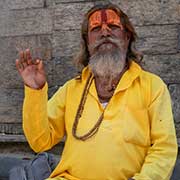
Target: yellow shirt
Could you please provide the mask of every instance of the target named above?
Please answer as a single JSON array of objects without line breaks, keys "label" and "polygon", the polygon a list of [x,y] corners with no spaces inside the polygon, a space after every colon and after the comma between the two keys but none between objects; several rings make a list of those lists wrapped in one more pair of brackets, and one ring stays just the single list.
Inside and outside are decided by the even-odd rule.
[{"label": "yellow shirt", "polygon": [[[48,101],[47,92],[47,83],[42,90],[35,90],[25,87],[25,97],[23,109],[23,126],[26,137],[32,149],[37,152],[45,151],[49,149],[59,142],[66,133],[67,137],[64,149],[61,157],[61,161],[53,172],[50,177],[63,177],[69,180],[126,180],[131,177],[137,180],[168,180],[172,172],[175,162],[177,154],[177,145],[174,124],[172,114],[170,98],[168,90],[164,82],[157,76],[141,69],[139,65],[132,61],[129,68],[122,77],[115,91],[113,96],[105,109],[104,118],[97,133],[92,137],[85,141],[81,141],[74,138],[72,134],[72,127],[85,85],[90,72],[88,68],[84,68],[81,80],[73,79],[69,81],[55,93],[53,97]],[[97,121],[104,109],[98,99],[94,81],[93,81],[90,88],[84,108],[77,130],[78,135],[83,135],[91,129]]]}]

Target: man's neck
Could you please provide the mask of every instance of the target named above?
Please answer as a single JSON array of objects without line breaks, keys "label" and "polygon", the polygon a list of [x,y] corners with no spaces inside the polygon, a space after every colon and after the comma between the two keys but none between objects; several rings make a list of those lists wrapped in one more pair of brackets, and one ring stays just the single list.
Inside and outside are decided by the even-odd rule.
[{"label": "man's neck", "polygon": [[108,78],[95,77],[95,83],[97,92],[100,102],[108,102],[112,96],[117,85],[119,81],[120,77],[119,76],[111,80]]},{"label": "man's neck", "polygon": [[112,78],[108,78],[95,76],[95,83],[98,96],[101,103],[108,102],[109,102],[109,101],[113,95],[116,88],[121,78],[125,72],[128,68],[127,64],[123,69],[116,77]]}]

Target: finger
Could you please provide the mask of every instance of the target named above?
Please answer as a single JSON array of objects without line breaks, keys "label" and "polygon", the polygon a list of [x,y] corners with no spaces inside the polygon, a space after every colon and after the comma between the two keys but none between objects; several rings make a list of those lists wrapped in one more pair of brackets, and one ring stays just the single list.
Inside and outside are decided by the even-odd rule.
[{"label": "finger", "polygon": [[22,64],[24,69],[28,66],[27,61],[24,61]]},{"label": "finger", "polygon": [[33,63],[32,59],[28,59],[27,62],[28,65],[32,65]]},{"label": "finger", "polygon": [[33,64],[32,63],[32,58],[30,52],[30,50],[28,49],[26,49],[25,54],[28,66],[29,65]]},{"label": "finger", "polygon": [[26,49],[24,52],[24,61],[27,65],[28,63],[28,59],[27,54],[28,50]]},{"label": "finger", "polygon": [[21,50],[19,54],[20,60],[19,58],[20,62],[24,62],[24,52],[22,51]]},{"label": "finger", "polygon": [[27,53],[26,55],[27,48],[24,52],[24,60],[27,61]]},{"label": "finger", "polygon": [[38,63],[37,59],[32,59],[31,62],[32,64],[37,65]]},{"label": "finger", "polygon": [[39,70],[43,70],[43,61],[38,59],[39,60],[38,67]]},{"label": "finger", "polygon": [[16,59],[16,67],[19,73],[21,73],[23,71],[23,67],[18,59]]},{"label": "finger", "polygon": [[30,49],[26,49],[26,56],[28,60],[31,59],[32,59],[30,51]]},{"label": "finger", "polygon": [[34,59],[33,63],[36,65],[38,65],[40,63],[40,59]]}]

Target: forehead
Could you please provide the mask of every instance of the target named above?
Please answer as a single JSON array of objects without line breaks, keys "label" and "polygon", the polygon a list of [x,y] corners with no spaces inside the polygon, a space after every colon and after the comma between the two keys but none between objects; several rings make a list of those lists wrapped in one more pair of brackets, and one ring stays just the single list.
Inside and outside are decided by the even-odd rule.
[{"label": "forehead", "polygon": [[107,23],[113,23],[117,24],[115,23],[121,24],[119,15],[113,10],[109,9],[103,9],[101,10],[96,11],[90,16],[89,21],[89,25],[91,26],[96,24]]}]

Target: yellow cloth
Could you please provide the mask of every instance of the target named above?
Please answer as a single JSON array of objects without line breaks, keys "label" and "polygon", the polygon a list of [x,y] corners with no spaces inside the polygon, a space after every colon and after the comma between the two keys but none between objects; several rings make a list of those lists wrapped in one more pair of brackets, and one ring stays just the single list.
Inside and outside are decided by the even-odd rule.
[{"label": "yellow cloth", "polygon": [[55,178],[49,178],[45,180],[68,180],[66,179],[61,177],[57,177]]},{"label": "yellow cloth", "polygon": [[[86,141],[82,141],[75,139],[72,135],[72,127],[77,110],[86,81],[89,76],[89,69],[85,68],[83,72],[81,80],[73,79],[69,81],[55,93],[55,95],[47,102],[47,83],[42,90],[35,90],[25,87],[25,97],[23,109],[23,126],[25,134],[30,145],[34,151],[39,152],[46,151],[59,142],[66,133],[67,137],[61,161],[53,172],[50,177],[63,177],[69,180],[126,180],[131,177],[137,180],[168,180],[171,174],[177,155],[177,144],[169,94],[165,83],[157,76],[141,69],[139,65],[132,61],[129,68],[122,77],[116,89],[114,94],[105,110],[103,121],[96,135]],[[78,135],[83,135],[91,129],[97,121],[104,109],[98,99],[94,80],[89,91],[82,116],[80,119],[77,131]]]}]

